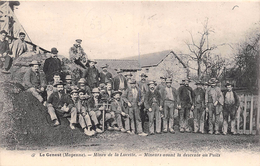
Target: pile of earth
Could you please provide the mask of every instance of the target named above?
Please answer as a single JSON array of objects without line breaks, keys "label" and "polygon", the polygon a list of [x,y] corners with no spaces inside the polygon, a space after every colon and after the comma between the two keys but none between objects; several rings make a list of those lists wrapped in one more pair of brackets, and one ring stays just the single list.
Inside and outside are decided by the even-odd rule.
[{"label": "pile of earth", "polygon": [[61,145],[59,144],[66,145],[73,144],[83,142],[88,138],[79,128],[72,130],[70,129],[68,120],[64,118],[60,118],[61,126],[53,127],[49,116],[47,112],[47,108],[42,105],[36,98],[29,93],[25,91],[23,91],[23,87],[18,83],[10,82],[0,82],[0,98],[2,101],[0,104],[0,125],[1,133],[0,135],[1,145],[33,145],[38,146],[45,145],[43,146]]}]

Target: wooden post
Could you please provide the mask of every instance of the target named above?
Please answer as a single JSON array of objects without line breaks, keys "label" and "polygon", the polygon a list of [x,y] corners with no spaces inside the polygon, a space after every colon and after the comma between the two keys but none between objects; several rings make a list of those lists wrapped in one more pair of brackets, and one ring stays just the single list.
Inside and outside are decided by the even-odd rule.
[{"label": "wooden post", "polygon": [[248,129],[250,129],[249,134],[252,134],[253,122],[253,99],[254,99],[252,94],[251,98],[251,102],[250,111],[250,122],[249,120],[250,124],[250,128]]},{"label": "wooden post", "polygon": [[102,132],[106,131],[105,130],[105,113],[106,107],[105,106],[105,102],[103,102],[103,109],[104,107],[103,111],[102,120],[103,121],[102,126]]},{"label": "wooden post", "polygon": [[259,117],[260,119],[260,95],[258,95],[258,103],[257,108],[258,106],[256,114],[256,135],[259,135],[260,133],[259,119],[260,121]]},{"label": "wooden post", "polygon": [[[237,114],[237,133],[240,133],[240,115],[241,109],[239,105],[237,112],[238,116]],[[240,99],[240,101],[241,101],[241,100]]]},{"label": "wooden post", "polygon": [[247,95],[244,95],[244,102],[245,100],[244,107],[243,120],[243,132],[245,135],[246,131],[246,116],[247,102]]}]

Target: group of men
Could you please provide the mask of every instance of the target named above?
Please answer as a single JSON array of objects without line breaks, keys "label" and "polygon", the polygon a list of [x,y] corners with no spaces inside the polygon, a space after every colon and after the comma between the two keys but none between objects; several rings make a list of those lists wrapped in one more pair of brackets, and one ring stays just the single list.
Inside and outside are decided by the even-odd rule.
[{"label": "group of men", "polygon": [[10,45],[9,43],[6,39],[8,33],[4,30],[1,30],[0,33],[0,68],[1,72],[5,74],[9,74],[10,73],[9,70],[11,68],[13,60],[17,59],[20,56],[24,53],[28,51],[27,46],[25,40],[26,35],[23,31],[19,33],[19,37],[16,41],[15,39]]},{"label": "group of men", "polygon": [[[162,82],[158,86],[155,81],[147,81],[147,75],[143,73],[139,82],[133,79],[131,74],[127,74],[123,75],[123,70],[116,69],[117,75],[113,77],[112,74],[107,71],[108,65],[101,66],[102,71],[99,71],[95,66],[97,62],[93,60],[87,60],[87,65],[82,63],[85,67],[82,77],[79,81],[75,83],[71,75],[66,75],[65,82],[61,80],[60,69],[49,72],[48,68],[54,69],[49,64],[50,60],[46,59],[43,67],[46,77],[39,70],[40,63],[34,61],[30,64],[31,68],[24,74],[24,85],[28,91],[32,93],[36,98],[46,106],[54,126],[60,125],[59,117],[63,117],[69,120],[71,129],[75,129],[78,125],[83,129],[85,134],[91,136],[95,134],[104,132],[105,128],[108,130],[114,130],[144,136],[169,132],[174,134],[174,118],[175,110],[178,109],[179,125],[179,132],[191,132],[192,129],[188,122],[190,118],[190,113],[193,112],[194,122],[193,132],[206,133],[204,125],[206,122],[206,117],[208,117],[208,134],[220,134],[220,114],[223,113],[224,119],[222,133],[226,136],[228,127],[228,118],[230,115],[231,123],[231,130],[232,134],[236,134],[235,126],[236,114],[239,104],[239,100],[237,95],[233,90],[233,85],[229,83],[226,84],[227,90],[223,93],[217,85],[217,78],[211,78],[207,84],[200,82],[196,83],[197,87],[194,91],[189,85],[190,80],[182,80],[178,90],[172,86],[172,78],[161,77]],[[148,133],[144,133],[144,125],[145,117],[148,117]],[[53,56],[49,58],[57,58],[57,49],[53,48],[52,51]],[[55,65],[60,64],[59,60],[55,60]]]},{"label": "group of men", "polygon": [[[79,125],[83,129],[85,134],[90,136],[102,132],[106,129],[119,131],[144,136],[169,132],[175,134],[174,125],[174,120],[177,109],[179,121],[179,132],[191,132],[192,129],[188,122],[190,118],[190,113],[193,113],[194,121],[193,132],[216,134],[220,134],[220,115],[223,114],[224,120],[222,132],[225,136],[227,133],[229,115],[231,120],[231,133],[236,134],[235,125],[236,115],[239,104],[239,100],[237,94],[233,90],[233,84],[226,83],[227,91],[222,92],[220,87],[216,86],[217,82],[216,78],[210,79],[208,83],[196,82],[197,87],[194,91],[189,85],[190,79],[182,80],[179,89],[172,87],[172,78],[161,77],[161,84],[157,85],[156,81],[148,81],[146,73],[141,74],[139,83],[133,79],[131,73],[123,75],[122,69],[116,69],[117,75],[113,76],[108,70],[108,65],[101,66],[101,72],[96,67],[97,62],[88,58],[81,45],[82,39],[77,39],[75,44],[69,49],[70,59],[75,65],[80,66],[83,70],[81,78],[78,82],[69,74],[62,78],[62,61],[57,57],[58,51],[55,47],[51,49],[51,57],[47,58],[44,63],[42,68],[44,73],[40,72],[40,63],[34,60],[29,65],[30,67],[24,75],[23,82],[24,88],[46,106],[54,127],[60,125],[59,117],[67,118],[70,122],[71,129],[75,129]],[[4,30],[0,32],[0,52],[1,58],[4,58],[4,62],[0,61],[0,67],[3,67],[2,73],[8,73],[13,59],[18,57],[27,50],[24,40],[25,36],[24,32],[19,34],[20,38],[9,48],[9,43],[5,40],[7,34]],[[148,117],[148,132],[144,134],[144,123]],[[208,131],[205,131],[206,116],[208,119]],[[13,54],[13,58],[9,56]]]}]

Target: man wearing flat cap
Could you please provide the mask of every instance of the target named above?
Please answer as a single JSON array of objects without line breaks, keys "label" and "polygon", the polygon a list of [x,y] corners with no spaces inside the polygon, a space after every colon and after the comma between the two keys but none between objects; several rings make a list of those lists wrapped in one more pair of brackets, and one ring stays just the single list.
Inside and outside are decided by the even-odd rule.
[{"label": "man wearing flat cap", "polygon": [[190,110],[193,110],[194,108],[194,92],[190,86],[189,88],[189,80],[185,80],[184,86],[181,86],[178,90],[178,103],[177,107],[179,110],[179,116],[180,120],[179,121],[180,128],[180,132],[191,132],[190,127],[188,123],[188,121],[190,117]]},{"label": "man wearing flat cap", "polygon": [[195,107],[193,111],[194,117],[194,133],[197,133],[199,131],[200,133],[204,133],[205,114],[205,92],[203,88],[202,87],[203,83],[200,81],[198,82],[196,82],[197,87],[194,91],[195,97]]},{"label": "man wearing flat cap", "polygon": [[[6,38],[7,32],[5,30],[1,30],[3,31],[0,31],[0,68],[2,71],[2,73],[6,74],[10,74],[9,69],[11,68],[13,60],[9,55],[10,52],[8,40],[7,42]],[[4,62],[2,61],[3,59],[4,61]]]},{"label": "man wearing flat cap", "polygon": [[231,123],[231,133],[233,134],[237,134],[235,126],[236,123],[237,111],[240,104],[238,95],[237,94],[233,89],[233,84],[232,84],[228,82],[225,86],[226,86],[227,90],[223,92],[224,100],[224,106],[223,115],[224,119],[223,128],[223,134],[225,135],[227,134],[228,124],[228,118],[230,115]]},{"label": "man wearing flat cap", "polygon": [[62,69],[61,66],[61,60],[57,57],[58,51],[56,48],[52,48],[51,51],[51,57],[46,59],[43,66],[43,70],[46,76],[47,83],[50,84],[53,80],[54,73],[56,72],[60,73]]},{"label": "man wearing flat cap", "polygon": [[76,39],[76,43],[71,47],[69,51],[70,59],[71,61],[85,69],[86,69],[86,66],[83,64],[87,62],[87,58],[88,59],[86,54],[81,46],[81,44],[82,40],[80,39]]},{"label": "man wearing flat cap", "polygon": [[83,71],[82,79],[83,78],[85,78],[89,87],[92,89],[95,88],[97,88],[99,85],[100,74],[98,70],[95,66],[97,63],[95,60],[91,59],[89,59],[88,62],[89,67]]},{"label": "man wearing flat cap", "polygon": [[115,76],[113,80],[113,87],[115,91],[121,90],[122,91],[126,90],[127,86],[127,81],[126,79],[122,74],[123,71],[120,69],[116,69],[116,71],[118,75]]},{"label": "man wearing flat cap", "polygon": [[73,107],[73,102],[69,96],[69,95],[64,93],[64,85],[62,81],[60,81],[60,82],[54,85],[57,89],[57,91],[52,93],[48,99],[47,102],[47,107],[50,117],[54,124],[54,126],[56,126],[60,125],[57,114],[64,117],[69,117],[70,113],[74,111],[75,114],[76,110],[77,109],[72,109]]},{"label": "man wearing flat cap", "polygon": [[42,102],[44,101],[43,96],[43,94],[45,90],[47,83],[46,85],[46,80],[44,75],[43,73],[39,71],[39,67],[41,64],[35,60],[33,60],[29,65],[30,67],[26,72],[24,75],[23,80],[23,85],[27,91],[32,93],[32,95],[36,97],[40,102]]},{"label": "man wearing flat cap", "polygon": [[156,133],[159,134],[161,133],[161,113],[163,110],[163,101],[159,91],[156,90],[157,83],[155,81],[151,81],[148,83],[149,89],[149,90],[146,94],[144,99],[144,103],[145,107],[148,111],[149,123],[149,131],[150,135],[153,135],[154,133],[154,119],[155,117],[156,129]]},{"label": "man wearing flat cap", "polygon": [[101,65],[102,72],[100,72],[100,83],[106,83],[112,80],[112,74],[109,72],[108,72],[107,68],[108,70],[108,65],[107,64],[102,66]]},{"label": "man wearing flat cap", "polygon": [[166,83],[166,87],[161,90],[161,93],[164,104],[163,107],[164,111],[163,122],[163,132],[168,132],[168,131],[173,134],[175,133],[174,128],[174,110],[176,109],[177,103],[177,91],[174,87],[170,86],[172,85],[172,80],[171,78],[167,78],[165,82]]},{"label": "man wearing flat cap", "polygon": [[[220,134],[219,131],[220,115],[223,109],[224,102],[224,98],[220,88],[216,86],[216,78],[212,78],[209,80],[209,84],[210,86],[206,91],[205,98],[206,110],[209,114],[209,134],[213,134],[213,127],[214,125],[215,133],[216,135]],[[213,122],[213,116],[215,117]]]}]

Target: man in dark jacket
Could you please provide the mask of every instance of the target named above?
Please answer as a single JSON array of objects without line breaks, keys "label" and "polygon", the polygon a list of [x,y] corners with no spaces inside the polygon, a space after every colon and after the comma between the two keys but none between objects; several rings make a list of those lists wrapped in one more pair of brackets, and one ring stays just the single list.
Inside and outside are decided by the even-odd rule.
[{"label": "man in dark jacket", "polygon": [[60,73],[61,71],[61,61],[57,56],[58,50],[56,48],[52,48],[51,51],[51,57],[46,59],[43,66],[43,70],[46,76],[46,79],[48,84],[53,81],[53,77],[55,72],[56,72]]},{"label": "man in dark jacket", "polygon": [[114,86],[113,84],[113,87],[115,91],[121,90],[122,91],[126,90],[127,86],[127,82],[126,78],[122,75],[122,70],[120,69],[116,69],[118,75],[114,77],[113,82]]},{"label": "man in dark jacket", "polygon": [[194,118],[194,133],[197,133],[199,129],[200,134],[201,133],[204,133],[205,114],[205,92],[203,88],[202,87],[203,82],[198,82],[196,83],[197,87],[194,91],[195,95],[195,109],[193,110]]},{"label": "man in dark jacket", "polygon": [[109,71],[108,73],[107,67],[108,69],[108,65],[107,64],[103,66],[101,66],[102,70],[102,72],[100,72],[100,83],[104,83],[104,84],[112,80],[112,75]]},{"label": "man in dark jacket", "polygon": [[238,95],[237,95],[235,91],[233,91],[233,84],[229,83],[226,84],[227,92],[226,90],[223,94],[224,98],[224,110],[223,114],[224,118],[223,130],[223,134],[225,135],[227,134],[228,122],[228,118],[230,115],[231,123],[231,132],[232,134],[236,134],[237,133],[235,127],[237,111],[240,104]]},{"label": "man in dark jacket", "polygon": [[190,132],[190,127],[188,123],[188,119],[190,118],[190,110],[193,110],[194,108],[194,96],[195,96],[193,91],[191,87],[189,87],[189,80],[185,80],[185,84],[178,89],[178,97],[179,101],[178,102],[178,106],[177,106],[179,110],[180,126],[180,132],[185,132],[183,131]]},{"label": "man in dark jacket", "polygon": [[151,81],[148,83],[149,89],[150,90],[146,93],[144,103],[145,107],[148,111],[149,123],[149,131],[150,135],[153,135],[154,133],[154,119],[155,117],[156,125],[156,133],[159,134],[161,133],[161,112],[163,111],[162,107],[163,103],[163,101],[159,92],[155,89],[157,84],[156,85],[155,81]]},{"label": "man in dark jacket", "polygon": [[[13,60],[9,55],[10,52],[8,40],[7,42],[6,38],[7,32],[5,30],[1,30],[3,31],[0,31],[0,67],[2,71],[2,73],[6,74],[10,74],[9,69],[11,68]],[[4,60],[4,62],[2,62],[2,57]]]},{"label": "man in dark jacket", "polygon": [[94,60],[90,60],[89,58],[88,62],[89,66],[86,70],[83,71],[83,76],[81,76],[87,80],[88,87],[89,86],[91,89],[96,88],[100,85],[99,84],[100,74],[98,70],[95,66],[95,64],[96,64],[98,63]]},{"label": "man in dark jacket", "polygon": [[86,54],[81,46],[82,39],[81,41],[81,39],[77,39],[75,44],[71,47],[69,51],[70,59],[71,61],[85,69],[86,69],[86,66],[84,64],[86,63],[87,59],[88,59]]}]

